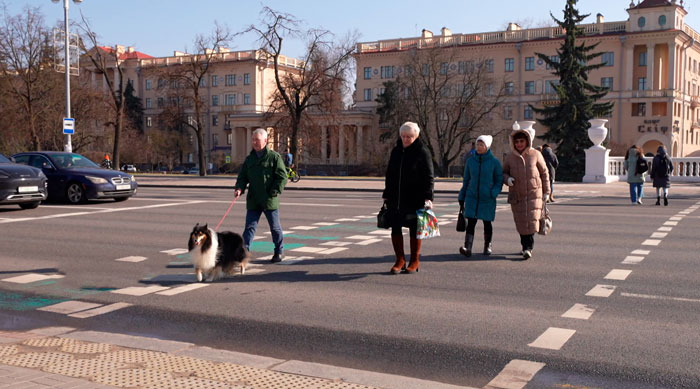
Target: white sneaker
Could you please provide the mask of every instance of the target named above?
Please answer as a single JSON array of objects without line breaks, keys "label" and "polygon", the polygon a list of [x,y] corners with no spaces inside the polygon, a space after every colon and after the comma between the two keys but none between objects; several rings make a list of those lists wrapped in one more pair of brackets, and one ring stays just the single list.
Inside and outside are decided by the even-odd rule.
[{"label": "white sneaker", "polygon": [[524,259],[528,259],[532,257],[532,253],[531,250],[524,250],[523,253],[523,257]]},{"label": "white sneaker", "polygon": [[642,204],[642,199],[638,199],[637,202],[637,204]]}]

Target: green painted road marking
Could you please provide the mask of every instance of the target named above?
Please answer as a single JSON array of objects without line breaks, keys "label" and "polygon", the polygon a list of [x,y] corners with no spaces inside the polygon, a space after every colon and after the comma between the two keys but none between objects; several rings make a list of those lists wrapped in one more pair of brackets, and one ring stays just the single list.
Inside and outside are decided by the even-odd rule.
[{"label": "green painted road marking", "polygon": [[337,237],[321,237],[305,235],[291,234],[287,234],[283,236],[286,238],[291,238],[303,240],[322,240],[326,241],[333,240],[337,240],[341,238]]},{"label": "green painted road marking", "polygon": [[[250,244],[250,251],[272,253],[274,253],[274,243],[270,242],[265,242],[255,241]],[[284,249],[287,250],[305,246],[304,244],[296,243],[284,243]]]},{"label": "green painted road marking", "polygon": [[31,310],[51,305],[70,300],[65,298],[53,298],[41,296],[29,296],[18,293],[4,292],[0,292],[0,309],[4,309],[18,311],[24,311]]}]

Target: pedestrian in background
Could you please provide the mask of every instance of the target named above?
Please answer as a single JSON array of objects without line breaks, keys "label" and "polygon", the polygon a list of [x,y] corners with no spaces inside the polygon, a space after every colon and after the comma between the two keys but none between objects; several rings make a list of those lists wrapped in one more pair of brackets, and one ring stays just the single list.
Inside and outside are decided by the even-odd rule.
[{"label": "pedestrian in background", "polygon": [[558,159],[556,155],[553,151],[551,147],[546,143],[541,146],[541,151],[545,161],[548,170],[549,176],[550,189],[549,202],[555,202],[555,199],[553,195],[553,183],[555,179],[556,168],[557,168],[559,164]]},{"label": "pedestrian in background", "polygon": [[481,135],[476,140],[476,155],[468,160],[463,177],[463,184],[459,193],[458,198],[460,209],[464,209],[462,217],[467,218],[467,223],[464,246],[459,248],[459,252],[466,257],[470,257],[472,253],[472,248],[477,220],[482,220],[484,227],[484,244],[483,255],[490,255],[492,251],[492,240],[493,232],[492,223],[495,219],[496,199],[503,186],[503,174],[500,162],[493,155],[490,150],[493,138],[489,135]]},{"label": "pedestrian in background", "polygon": [[[382,196],[392,217],[391,238],[396,260],[389,273],[398,274],[403,269],[407,273],[413,273],[418,271],[420,266],[419,260],[422,240],[417,239],[417,210],[423,208],[428,209],[432,208],[434,181],[433,167],[431,155],[420,138],[420,129],[416,123],[406,121],[399,129],[400,137],[391,152],[386,172],[385,187]],[[402,227],[408,227],[411,255],[409,265],[405,268],[405,258],[402,231]]]},{"label": "pedestrian in background", "polygon": [[668,206],[668,195],[670,184],[670,176],[674,169],[672,160],[668,155],[664,146],[660,145],[657,150],[657,153],[653,159],[650,174],[653,182],[653,186],[656,190],[657,197],[656,206],[660,205],[660,190],[663,189],[664,206]]},{"label": "pedestrian in background", "polygon": [[643,151],[638,146],[633,145],[626,152],[624,165],[627,172],[627,180],[630,190],[630,199],[633,204],[642,204],[643,192],[643,186],[645,179],[645,172],[637,172],[638,158],[644,158]]},{"label": "pedestrian in background", "polygon": [[512,151],[505,156],[503,168],[504,182],[508,187],[508,202],[511,206],[512,213],[521,242],[523,259],[527,260],[531,257],[534,246],[534,234],[538,231],[544,203],[548,200],[550,190],[547,166],[541,153],[531,147],[535,136],[535,130],[520,129],[516,121],[510,136]]},{"label": "pedestrian in background", "polygon": [[274,263],[282,261],[283,257],[283,231],[280,223],[279,198],[287,180],[287,172],[281,157],[277,152],[270,150],[267,146],[268,133],[265,129],[259,128],[252,133],[252,143],[253,149],[245,160],[239,172],[234,192],[236,199],[248,188],[248,192],[246,196],[246,217],[243,238],[246,249],[250,250],[250,245],[254,238],[258,222],[262,213],[264,213],[269,225],[274,245],[274,254],[270,261]]}]

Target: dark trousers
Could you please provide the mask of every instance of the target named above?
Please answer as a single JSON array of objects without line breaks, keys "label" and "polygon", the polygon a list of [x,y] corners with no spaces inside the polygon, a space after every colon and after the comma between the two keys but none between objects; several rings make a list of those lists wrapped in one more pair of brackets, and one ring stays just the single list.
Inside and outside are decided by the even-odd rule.
[{"label": "dark trousers", "polygon": [[534,246],[534,234],[530,234],[528,235],[520,235],[521,243],[523,250],[532,250]]},{"label": "dark trousers", "polygon": [[402,235],[402,227],[408,227],[410,236],[415,237],[417,232],[417,219],[416,212],[415,211],[408,213],[400,212],[393,221],[391,235]]},{"label": "dark trousers", "polygon": [[[473,235],[475,234],[475,227],[477,223],[478,219],[474,218],[467,218],[467,221],[466,234]],[[492,236],[493,227],[492,226],[492,222],[490,221],[482,220],[484,227],[484,235],[487,236]]]}]

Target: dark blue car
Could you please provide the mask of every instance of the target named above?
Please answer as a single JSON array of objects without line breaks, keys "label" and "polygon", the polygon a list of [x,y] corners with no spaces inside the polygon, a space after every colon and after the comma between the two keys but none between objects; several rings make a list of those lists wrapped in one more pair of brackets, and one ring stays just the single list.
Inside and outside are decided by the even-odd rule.
[{"label": "dark blue car", "polygon": [[17,204],[23,209],[32,209],[38,207],[42,200],[47,198],[46,188],[47,180],[41,170],[26,166],[14,163],[0,153],[0,205],[7,204]]},{"label": "dark blue car", "polygon": [[41,169],[48,179],[48,196],[50,200],[66,200],[71,203],[83,203],[90,199],[100,199],[111,198],[117,201],[123,201],[135,194],[137,187],[136,179],[130,174],[102,168],[87,158],[79,154],[63,152],[44,151],[46,152],[28,152],[18,153],[13,156],[17,163],[24,164]]}]

